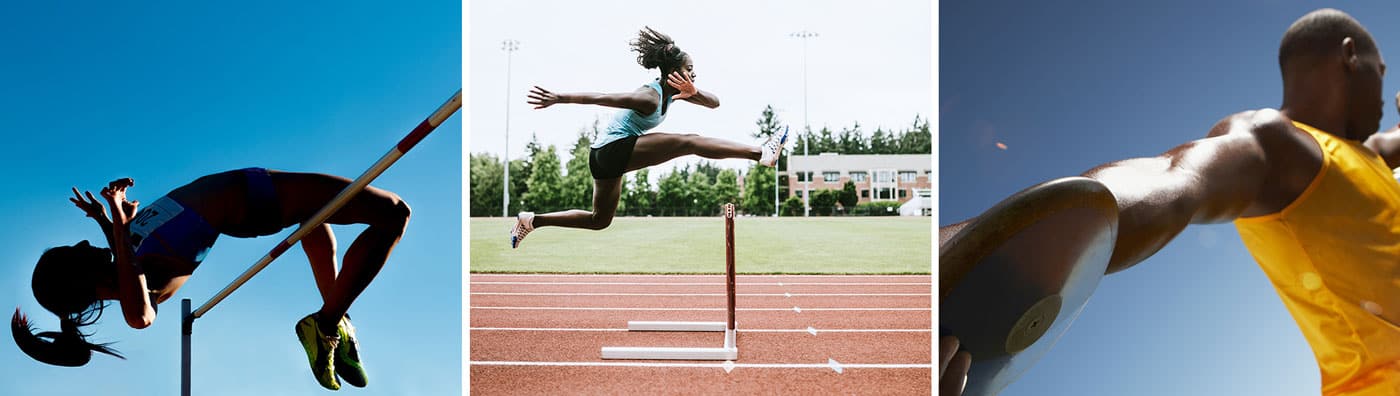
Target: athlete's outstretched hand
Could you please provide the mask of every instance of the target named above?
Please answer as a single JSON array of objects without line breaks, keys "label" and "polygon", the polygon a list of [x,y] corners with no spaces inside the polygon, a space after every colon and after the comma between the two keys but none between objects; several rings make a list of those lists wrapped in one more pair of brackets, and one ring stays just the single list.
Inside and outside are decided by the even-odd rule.
[{"label": "athlete's outstretched hand", "polygon": [[106,207],[90,193],[85,191],[86,197],[75,187],[71,188],[74,195],[68,199],[72,202],[89,217],[99,221],[107,220]]},{"label": "athlete's outstretched hand", "polygon": [[691,97],[697,94],[698,90],[694,85],[693,81],[687,73],[678,72],[674,72],[667,76],[667,82],[670,86],[679,90],[680,92],[672,96],[671,100],[679,100]]},{"label": "athlete's outstretched hand", "polygon": [[527,103],[535,106],[535,109],[542,109],[560,102],[560,97],[557,95],[549,91],[538,86],[534,86],[528,96],[529,99]]},{"label": "athlete's outstretched hand", "polygon": [[971,363],[971,354],[965,351],[958,351],[960,343],[956,337],[943,335],[940,339],[939,382],[939,396],[960,396],[965,386],[966,379]]}]

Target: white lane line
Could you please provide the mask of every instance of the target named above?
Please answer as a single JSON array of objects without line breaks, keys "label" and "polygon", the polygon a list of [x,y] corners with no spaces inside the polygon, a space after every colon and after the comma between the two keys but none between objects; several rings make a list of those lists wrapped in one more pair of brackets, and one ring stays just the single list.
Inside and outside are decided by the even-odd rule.
[{"label": "white lane line", "polygon": [[[537,282],[515,281],[485,281],[479,282],[473,281],[470,285],[588,285],[609,286],[616,285],[639,286],[705,286],[728,285],[724,282]],[[805,285],[822,286],[931,286],[931,282],[802,282],[736,282],[736,286],[801,286]]]},{"label": "white lane line", "polygon": [[[496,331],[509,332],[513,331],[524,332],[545,332],[549,331],[558,332],[628,332],[627,328],[518,328],[496,327],[471,327],[470,331]],[[887,332],[932,333],[932,329],[821,329],[822,333],[883,333]],[[807,329],[753,329],[741,328],[737,331],[743,333],[804,333],[811,332],[814,336],[816,330],[811,327]]]},{"label": "white lane line", "polygon": [[[468,361],[469,365],[478,366],[534,366],[577,367],[651,367],[674,368],[725,368],[725,363],[663,363],[641,362],[545,362],[523,361]],[[833,370],[831,363],[733,363],[733,368],[803,368]],[[839,366],[848,369],[911,369],[932,368],[933,364],[866,364],[844,363]]]},{"label": "white lane line", "polygon": [[[539,293],[517,292],[474,292],[470,295],[530,296],[642,296],[713,297],[721,297],[728,295],[725,293]],[[794,294],[790,293],[739,293],[735,296],[748,297],[788,297],[799,296],[822,297],[836,297],[840,296],[857,297],[900,296],[914,297],[923,296],[931,296],[931,293],[804,293]]]},{"label": "white lane line", "polygon": [[[705,308],[683,307],[525,307],[503,306],[472,306],[471,309],[490,310],[565,310],[588,311],[727,311],[727,308]],[[931,311],[931,308],[807,308],[808,311]],[[792,308],[736,308],[735,311],[792,311]]]}]

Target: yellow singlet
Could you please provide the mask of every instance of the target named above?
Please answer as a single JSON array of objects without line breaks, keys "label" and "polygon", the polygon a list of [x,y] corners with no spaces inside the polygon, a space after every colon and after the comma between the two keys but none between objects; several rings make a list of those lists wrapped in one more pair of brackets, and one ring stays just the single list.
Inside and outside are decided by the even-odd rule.
[{"label": "yellow singlet", "polygon": [[1234,222],[1245,244],[1271,282],[1310,345],[1320,366],[1323,395],[1400,395],[1400,295],[1400,185],[1379,155],[1356,142],[1333,136],[1295,120],[1294,125],[1312,136],[1320,145],[1324,158],[1322,168],[1303,193],[1290,205],[1276,214],[1239,219]]}]

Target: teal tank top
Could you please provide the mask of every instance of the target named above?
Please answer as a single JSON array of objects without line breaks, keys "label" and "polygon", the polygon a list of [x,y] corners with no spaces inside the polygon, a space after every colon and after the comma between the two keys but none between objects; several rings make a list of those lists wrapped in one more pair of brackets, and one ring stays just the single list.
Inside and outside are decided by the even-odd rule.
[{"label": "teal tank top", "polygon": [[656,110],[649,115],[641,115],[630,109],[623,109],[616,113],[606,128],[603,135],[598,137],[590,148],[599,148],[609,143],[632,136],[639,136],[659,125],[665,118],[663,107],[669,110],[669,104],[673,101],[664,94],[659,80],[652,81],[648,86],[656,90],[661,99]]}]

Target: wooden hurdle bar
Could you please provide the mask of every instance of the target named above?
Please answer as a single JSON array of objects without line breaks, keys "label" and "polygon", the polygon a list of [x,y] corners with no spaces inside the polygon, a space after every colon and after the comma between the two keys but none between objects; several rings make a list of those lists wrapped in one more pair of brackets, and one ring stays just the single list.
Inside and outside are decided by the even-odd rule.
[{"label": "wooden hurdle bar", "polygon": [[725,332],[724,346],[715,348],[687,347],[602,347],[602,359],[636,360],[738,360],[738,349],[736,341],[735,297],[734,222],[735,212],[734,203],[724,204],[726,263],[727,295],[727,322],[671,322],[649,321],[628,321],[628,331],[718,332]]}]

